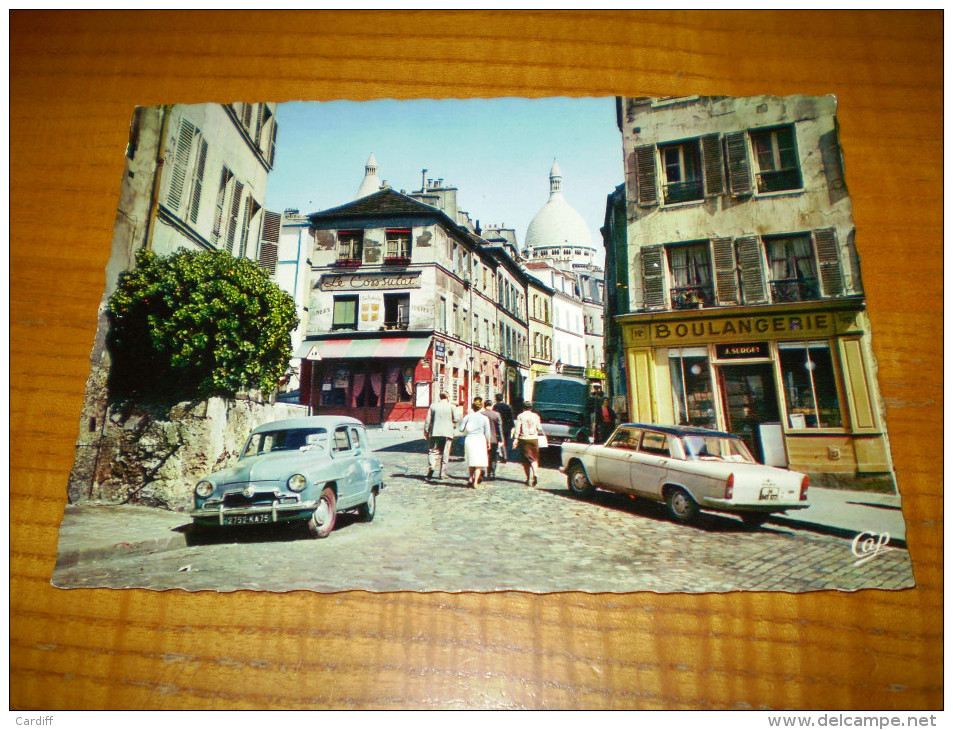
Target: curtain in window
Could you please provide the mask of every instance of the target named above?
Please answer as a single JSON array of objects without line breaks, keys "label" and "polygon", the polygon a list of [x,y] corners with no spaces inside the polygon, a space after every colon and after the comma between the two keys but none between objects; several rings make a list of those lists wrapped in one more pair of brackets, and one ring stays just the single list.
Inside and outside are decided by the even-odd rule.
[{"label": "curtain in window", "polygon": [[382,391],[382,375],[379,371],[375,373],[371,373],[369,377],[371,387],[375,396],[379,399]]},{"label": "curtain in window", "polygon": [[700,286],[707,286],[710,282],[710,267],[707,247],[677,247],[670,249],[670,261],[675,287]]},{"label": "curtain in window", "polygon": [[352,386],[352,407],[358,407],[364,405],[361,398],[364,388],[366,376],[362,373],[356,373],[353,375]]},{"label": "curtain in window", "polygon": [[812,279],[816,277],[810,241],[808,237],[796,237],[770,242],[771,250],[771,276],[773,280],[794,279]]}]

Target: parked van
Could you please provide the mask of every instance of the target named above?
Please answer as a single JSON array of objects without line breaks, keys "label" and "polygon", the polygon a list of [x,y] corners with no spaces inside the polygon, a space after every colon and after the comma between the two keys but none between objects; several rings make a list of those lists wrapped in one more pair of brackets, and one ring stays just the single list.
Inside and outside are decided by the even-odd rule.
[{"label": "parked van", "polygon": [[532,400],[533,409],[540,417],[550,446],[557,446],[566,441],[573,442],[588,443],[591,435],[590,422],[591,415],[590,404],[590,387],[588,381],[582,378],[562,375],[540,375],[534,380]]}]

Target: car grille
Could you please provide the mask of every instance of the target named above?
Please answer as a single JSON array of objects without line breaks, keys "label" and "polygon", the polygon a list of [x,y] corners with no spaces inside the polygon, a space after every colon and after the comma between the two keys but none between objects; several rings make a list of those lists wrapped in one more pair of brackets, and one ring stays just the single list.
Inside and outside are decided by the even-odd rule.
[{"label": "car grille", "polygon": [[244,507],[254,505],[270,505],[275,501],[280,499],[278,494],[273,491],[267,492],[257,492],[249,498],[240,492],[233,492],[225,494],[223,501],[225,507]]}]

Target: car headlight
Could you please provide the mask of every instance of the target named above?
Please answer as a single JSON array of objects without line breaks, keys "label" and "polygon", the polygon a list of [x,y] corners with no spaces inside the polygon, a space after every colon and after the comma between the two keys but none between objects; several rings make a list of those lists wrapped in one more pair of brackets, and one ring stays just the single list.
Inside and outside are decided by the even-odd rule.
[{"label": "car headlight", "polygon": [[206,480],[203,480],[196,485],[195,490],[196,495],[202,498],[206,498],[210,496],[214,490],[214,485],[210,482]]},{"label": "car headlight", "polygon": [[294,474],[288,481],[288,487],[295,492],[301,492],[307,485],[307,480],[305,476],[301,474]]}]

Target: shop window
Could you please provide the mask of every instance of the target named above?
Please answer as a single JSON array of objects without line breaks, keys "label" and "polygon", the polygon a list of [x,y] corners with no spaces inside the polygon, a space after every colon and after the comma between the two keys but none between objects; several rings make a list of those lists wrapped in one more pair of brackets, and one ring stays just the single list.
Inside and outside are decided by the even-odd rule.
[{"label": "shop window", "polygon": [[335,296],[333,302],[333,312],[332,329],[357,329],[358,296]]},{"label": "shop window", "polygon": [[694,348],[670,349],[668,353],[672,386],[673,410],[678,424],[712,428],[716,428],[716,421],[712,375],[706,347]]},{"label": "shop window", "polygon": [[783,342],[778,345],[784,395],[787,408],[789,425],[792,429],[809,428],[841,427],[843,423],[837,392],[834,367],[830,348],[827,342]]},{"label": "shop window", "polygon": [[411,255],[411,230],[388,230],[386,233],[386,241],[385,264],[406,264],[410,263]]},{"label": "shop window", "polygon": [[411,365],[406,367],[398,366],[391,366],[387,368],[384,396],[384,403],[388,405],[398,403],[409,403],[413,401],[414,385],[414,369]]},{"label": "shop window", "polygon": [[698,139],[686,142],[658,147],[663,170],[664,186],[664,204],[673,204],[700,200],[704,198],[703,180],[702,179]]},{"label": "shop window", "polygon": [[810,236],[790,236],[764,239],[769,267],[771,295],[774,302],[790,302],[816,299],[820,297],[812,243]]},{"label": "shop window", "polygon": [[757,177],[758,193],[798,189],[802,188],[802,181],[797,152],[794,126],[785,126],[772,129],[749,132],[758,169]]},{"label": "shop window", "polygon": [[349,366],[340,366],[326,372],[322,383],[321,390],[320,402],[322,406],[330,406],[341,407],[346,406],[351,373]]},{"label": "shop window", "polygon": [[338,254],[337,265],[342,266],[360,266],[363,259],[363,244],[364,240],[363,231],[342,231],[338,233]]},{"label": "shop window", "polygon": [[670,291],[672,309],[692,309],[704,306],[712,306],[714,302],[709,245],[706,243],[701,244],[672,246],[667,249],[669,269],[673,285]]},{"label": "shop window", "polygon": [[410,294],[384,294],[384,328],[390,330],[396,329],[405,330],[409,327]]}]

